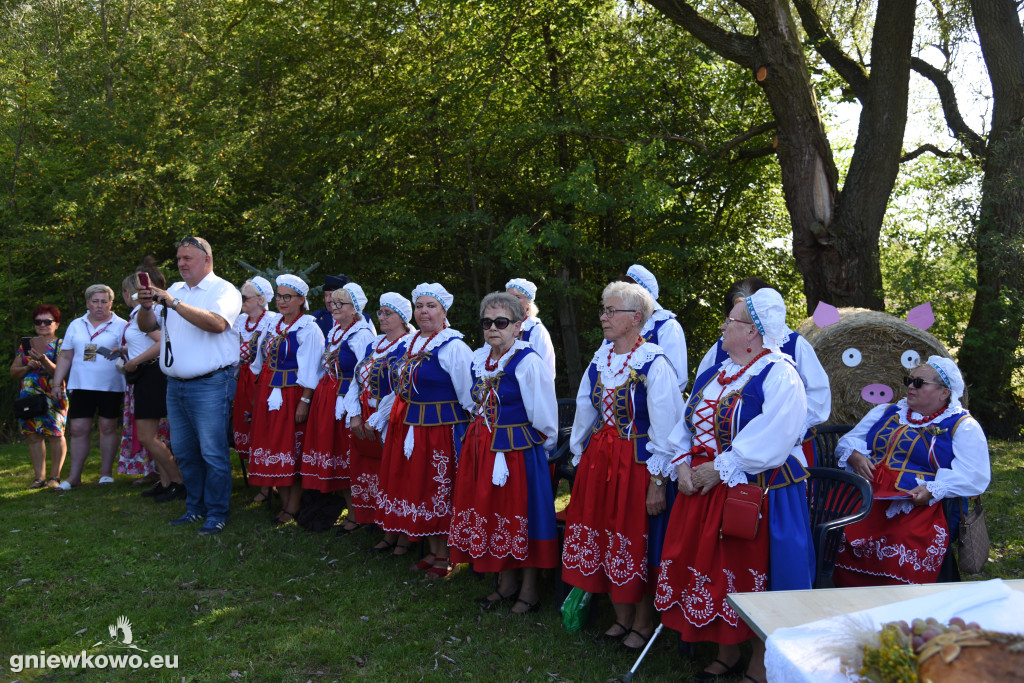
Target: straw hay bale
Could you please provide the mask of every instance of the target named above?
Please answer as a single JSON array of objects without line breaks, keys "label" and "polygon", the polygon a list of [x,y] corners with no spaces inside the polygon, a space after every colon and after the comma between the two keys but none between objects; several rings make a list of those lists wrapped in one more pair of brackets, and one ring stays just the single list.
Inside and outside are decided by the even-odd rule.
[{"label": "straw hay bale", "polygon": [[[904,320],[888,314],[861,308],[840,308],[840,321],[824,328],[817,327],[812,318],[805,319],[796,330],[811,344],[830,379],[832,398],[832,412],[828,422],[835,424],[856,424],[875,404],[893,402],[907,395],[901,379],[914,367],[911,361],[915,356],[922,361],[933,355],[951,357],[945,346],[934,336]],[[846,353],[851,349],[860,352],[860,363],[852,364],[857,353]],[[875,403],[867,401],[866,396],[874,397]],[[966,396],[962,399],[966,407]]]}]

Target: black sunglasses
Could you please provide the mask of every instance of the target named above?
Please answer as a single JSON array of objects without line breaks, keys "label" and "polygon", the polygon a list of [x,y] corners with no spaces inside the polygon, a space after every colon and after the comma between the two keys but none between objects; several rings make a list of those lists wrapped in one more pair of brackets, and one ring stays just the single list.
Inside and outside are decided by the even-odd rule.
[{"label": "black sunglasses", "polygon": [[489,330],[493,324],[498,330],[503,330],[507,328],[509,324],[513,322],[511,319],[504,317],[500,317],[495,319],[486,318],[482,318],[480,322],[482,330]]},{"label": "black sunglasses", "polygon": [[905,376],[902,381],[907,388],[912,386],[917,389],[921,388],[926,384],[933,384],[938,386],[942,386],[940,382],[929,381],[919,377],[915,377]]},{"label": "black sunglasses", "polygon": [[176,246],[179,248],[183,246],[193,246],[201,250],[204,254],[208,254],[206,247],[196,238],[192,236],[186,236],[179,241]]},{"label": "black sunglasses", "polygon": [[53,324],[56,320],[48,319],[34,319],[33,322],[35,326],[49,325]]}]

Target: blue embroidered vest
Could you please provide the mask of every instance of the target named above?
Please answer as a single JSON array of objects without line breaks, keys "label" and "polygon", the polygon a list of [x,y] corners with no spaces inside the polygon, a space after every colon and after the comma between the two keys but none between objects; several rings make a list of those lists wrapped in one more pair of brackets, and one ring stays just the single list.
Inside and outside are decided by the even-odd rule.
[{"label": "blue embroidered vest", "polygon": [[650,330],[646,333],[642,335],[644,337],[645,341],[657,344],[659,343],[659,332],[661,327],[670,320],[675,319],[676,316],[671,313],[669,317],[656,321]]},{"label": "blue embroidered vest", "polygon": [[341,342],[337,351],[337,358],[336,362],[337,374],[339,381],[337,394],[341,397],[345,395],[354,376],[355,367],[357,363],[357,357],[351,346],[350,340],[346,340]]},{"label": "blue embroidered vest", "polygon": [[[754,418],[762,414],[765,397],[763,384],[773,364],[768,362],[757,375],[749,378],[739,391],[733,391],[723,395],[716,407],[714,418],[714,434],[719,453],[728,450],[732,444],[732,437]],[[778,488],[807,479],[810,474],[795,456],[790,455],[782,466],[755,475],[747,474],[748,482],[763,488]],[[698,377],[684,411],[684,419],[691,432],[695,434],[694,415],[700,405],[704,390],[709,385],[716,382],[721,367],[714,365]],[[715,386],[711,390],[716,393],[719,387]],[[787,359],[775,362],[792,362]]]},{"label": "blue embroidered vest", "polygon": [[264,365],[261,372],[272,372],[269,387],[281,388],[297,386],[297,371],[298,367],[297,352],[299,346],[298,339],[298,334],[296,330],[289,330],[286,335],[280,336],[273,334],[268,330],[263,346]]},{"label": "blue embroidered vest", "polygon": [[405,352],[405,344],[401,341],[387,353],[375,359],[374,352],[377,339],[368,345],[364,358],[355,366],[354,375],[361,378],[366,377],[365,381],[360,381],[361,397],[379,400],[392,392],[391,364]]},{"label": "blue embroidered vest", "polygon": [[397,363],[393,364],[395,374],[393,380],[397,393],[409,404],[404,423],[413,426],[433,426],[469,422],[469,417],[459,403],[455,388],[449,375],[444,371],[437,356],[441,348],[457,337],[453,337],[446,340],[430,351],[417,353],[414,357],[403,355]]},{"label": "blue embroidered vest", "polygon": [[[476,413],[484,416],[493,434],[491,450],[497,452],[503,452],[524,450],[543,443],[545,439],[529,422],[522,396],[522,392],[515,375],[516,368],[528,354],[535,354],[534,349],[518,349],[500,372],[491,377],[482,377],[472,373],[473,384],[472,395],[478,407]],[[492,388],[497,395],[497,402],[491,392]]]},{"label": "blue embroidered vest", "polygon": [[[613,421],[619,438],[631,440],[633,444],[635,462],[645,463],[651,455],[646,448],[649,441],[650,418],[648,408],[646,378],[652,364],[662,354],[660,353],[638,369],[628,367],[629,378],[621,385],[613,390]],[[588,374],[592,387],[590,397],[593,405],[601,417],[598,424],[594,426],[591,436],[605,426],[603,402],[605,390],[595,363],[591,363],[588,369]]]},{"label": "blue embroidered vest", "polygon": [[866,442],[871,451],[870,458],[873,464],[879,464],[888,456],[888,467],[897,473],[896,488],[901,491],[910,491],[918,485],[915,480],[917,476],[926,481],[933,481],[938,468],[949,468],[953,459],[952,437],[960,422],[970,415],[966,412],[959,412],[931,425],[919,428],[900,424],[898,404],[891,404],[876,423],[868,431]]}]

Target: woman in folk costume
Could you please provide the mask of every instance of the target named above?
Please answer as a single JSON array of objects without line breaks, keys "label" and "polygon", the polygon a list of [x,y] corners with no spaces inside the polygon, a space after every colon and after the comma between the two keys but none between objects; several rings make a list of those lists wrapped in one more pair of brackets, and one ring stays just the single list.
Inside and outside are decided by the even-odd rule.
[{"label": "woman in folk costume", "polygon": [[452,499],[453,517],[449,540],[453,563],[471,562],[477,572],[498,572],[497,591],[476,601],[487,609],[516,597],[511,612],[520,614],[537,610],[540,603],[537,583],[538,569],[556,567],[558,558],[553,494],[546,456],[557,444],[558,416],[554,379],[549,368],[530,344],[517,338],[526,313],[518,298],[502,291],[488,294],[479,305],[485,345],[473,353],[473,395],[477,405],[461,451]]},{"label": "woman in folk costume", "polygon": [[645,340],[661,347],[677,374],[680,394],[685,391],[688,380],[688,368],[687,351],[685,335],[675,313],[664,308],[657,302],[660,290],[657,280],[649,270],[638,264],[634,264],[627,271],[627,276],[649,292],[654,301],[654,310],[642,328],[641,333]]},{"label": "woman in folk costume", "polygon": [[282,499],[283,508],[274,520],[277,525],[293,521],[301,503],[301,481],[299,470],[310,404],[322,370],[320,361],[324,346],[324,337],[312,316],[306,314],[308,285],[296,275],[284,274],[276,278],[277,289],[275,298],[281,317],[270,327],[250,370],[258,375],[254,398],[249,475],[250,482],[256,485],[277,487]]},{"label": "woman in folk costume", "polygon": [[[266,337],[269,330],[281,316],[277,313],[269,311],[269,302],[273,300],[274,290],[270,282],[263,277],[257,276],[245,282],[240,288],[242,299],[242,314],[235,321],[234,328],[239,334],[240,347],[238,375],[232,413],[233,442],[236,452],[247,462],[249,458],[252,416],[256,381],[256,375],[251,372],[251,365],[258,357],[260,344]],[[260,503],[269,502],[270,487],[262,487],[253,502]]]},{"label": "woman in folk costume", "polygon": [[505,284],[507,293],[514,296],[519,300],[525,311],[525,318],[522,323],[519,339],[528,343],[538,354],[550,370],[552,377],[556,376],[555,365],[555,355],[550,334],[539,318],[539,310],[535,302],[537,291],[537,287],[534,283],[522,278],[514,278]]},{"label": "woman in folk costume", "polygon": [[672,458],[679,449],[669,438],[683,411],[676,372],[660,347],[644,340],[640,332],[654,309],[653,297],[636,283],[612,282],[603,290],[600,317],[606,343],[599,348],[581,382],[570,443],[576,477],[566,516],[565,538],[562,561],[564,582],[592,593],[609,593],[615,609],[616,621],[605,633],[606,638],[621,640],[628,649],[641,649],[654,631],[656,614],[653,606],[654,576],[660,559],[668,513],[676,493],[671,486]]},{"label": "woman in folk costume", "polygon": [[[716,660],[694,678],[705,682],[742,671],[739,643],[753,639],[754,653],[745,673],[756,682],[765,680],[764,645],[726,602],[727,593],[772,590],[810,589],[813,578],[814,557],[804,480],[809,476],[801,460],[791,452],[803,433],[806,403],[803,384],[789,357],[779,353],[779,344],[785,329],[785,304],[776,290],[763,289],[735,305],[721,328],[728,359],[697,377],[681,423],[674,434],[686,454],[676,459],[679,493],[670,520],[658,581],[656,602],[664,624],[680,632],[684,641],[711,641],[719,644]],[[747,484],[755,485],[759,494],[768,489],[748,526],[737,524],[731,497],[749,490]]]},{"label": "woman in folk costume", "polygon": [[416,566],[432,578],[442,578],[450,572],[447,537],[451,521],[451,495],[459,449],[469,421],[468,411],[474,408],[470,370],[473,353],[462,340],[462,334],[447,326],[446,315],[455,298],[438,283],[421,283],[412,292],[418,329],[409,339],[405,352],[394,365],[394,395],[383,452],[375,521],[386,532],[429,538],[430,553]]},{"label": "woman in folk costume", "polygon": [[[367,300],[359,284],[350,282],[333,291],[328,306],[335,322],[326,339],[326,345],[320,361],[323,372],[314,394],[310,408],[309,427],[303,447],[301,471],[303,488],[325,492],[342,491],[347,504],[349,500],[350,473],[351,433],[345,423],[342,406],[344,396],[354,375],[354,368],[365,354],[367,345],[375,335],[361,314]],[[350,519],[338,530],[341,536],[359,527]]]},{"label": "woman in folk costume", "polygon": [[[803,458],[808,466],[815,466],[814,428],[827,421],[831,412],[831,391],[829,378],[810,343],[802,336],[786,326],[780,346],[781,352],[791,357],[804,384],[807,403],[807,414],[803,440],[796,448],[795,454]],[[771,287],[761,277],[753,276],[734,282],[724,296],[724,315],[728,316],[736,303],[744,300],[756,291]],[[722,348],[722,338],[706,352],[698,367],[697,376],[701,375],[711,367],[720,365],[729,356]]]},{"label": "woman in folk costume", "polygon": [[[412,330],[409,322],[412,316],[412,306],[409,300],[393,291],[381,295],[377,313],[381,334],[370,342],[361,361],[356,366],[354,379],[350,384],[344,399],[345,418],[353,435],[350,469],[351,475],[351,500],[349,518],[360,524],[373,524],[376,511],[376,498],[379,491],[379,473],[391,406],[393,402],[392,365],[403,355]],[[386,533],[384,539],[372,549],[377,552],[391,552],[398,557],[408,552],[409,544],[407,537],[402,541],[398,533]]]},{"label": "woman in folk costume", "polygon": [[875,499],[868,517],[844,529],[844,539],[837,558],[833,580],[839,586],[919,584],[936,582],[952,536],[960,524],[963,509],[958,505],[951,519],[946,519],[940,500],[980,495],[988,486],[991,474],[987,441],[981,426],[960,404],[965,382],[953,360],[933,355],[906,376],[907,397],[894,404],[877,405],[836,445],[840,464],[871,481]]}]

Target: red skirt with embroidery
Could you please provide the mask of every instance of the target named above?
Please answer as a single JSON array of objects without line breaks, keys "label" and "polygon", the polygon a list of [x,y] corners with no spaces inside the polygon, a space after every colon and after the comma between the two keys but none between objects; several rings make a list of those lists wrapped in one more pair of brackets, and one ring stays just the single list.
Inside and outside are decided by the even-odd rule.
[{"label": "red skirt with embroidery", "polygon": [[311,401],[306,438],[303,448],[301,467],[302,484],[303,488],[326,492],[348,489],[350,485],[350,457],[352,437],[343,420],[335,420],[335,411],[337,399],[338,381],[325,373],[320,379]]},{"label": "red skirt with embroidery", "polygon": [[303,388],[299,386],[281,388],[283,405],[277,410],[270,411],[267,403],[272,390],[268,383],[271,372],[262,372],[256,383],[254,400],[249,465],[249,484],[259,486],[289,486],[299,482],[299,469],[306,424],[295,424],[295,413]]},{"label": "red skirt with embroidery", "polygon": [[386,441],[384,445],[380,470],[375,523],[387,532],[418,536],[447,535],[451,522],[451,494],[456,462],[452,425],[414,427],[414,444],[410,457],[404,455],[404,443],[410,426],[403,424],[409,405],[397,396],[390,414]]},{"label": "red skirt with embroidery", "polygon": [[537,450],[505,452],[505,460],[509,474],[504,486],[498,486],[491,483],[496,453],[491,449],[492,433],[478,416],[470,425],[461,450],[452,499],[452,522],[449,542],[452,561],[456,563],[473,563],[475,572],[496,572],[526,567],[553,568],[558,563],[556,538],[540,539],[530,538],[529,501],[530,494],[525,461],[526,457],[537,457]]},{"label": "red skirt with embroidery", "polygon": [[650,477],[646,466],[635,461],[633,441],[618,438],[615,428],[605,425],[589,442],[578,467],[570,501],[566,511],[565,537],[562,560],[564,582],[592,593],[609,593],[612,601],[618,603],[638,603],[645,592],[650,594],[647,554],[648,517],[646,511],[646,495]]},{"label": "red skirt with embroidery", "polygon": [[[845,528],[833,576],[834,583],[838,587],[935,583],[949,544],[948,526],[940,504],[915,507],[909,512],[887,519],[886,512],[892,501],[876,499],[867,518]],[[906,493],[895,489],[895,474],[887,467],[881,466],[876,469],[875,481],[871,484],[875,495],[902,495]]]},{"label": "red skirt with embroidery", "polygon": [[[353,435],[350,461],[351,493],[350,517],[358,524],[374,524],[376,511],[376,499],[379,492],[379,472],[382,459],[383,447],[378,433],[374,432],[372,439],[361,439]],[[361,401],[364,425],[373,411]]]},{"label": "red skirt with embroidery", "polygon": [[239,365],[239,371],[232,411],[232,423],[234,448],[244,461],[247,461],[249,456],[253,403],[256,381],[256,376],[252,373],[248,364]]},{"label": "red skirt with embroidery", "polygon": [[[670,516],[657,583],[655,605],[662,613],[662,623],[682,634],[682,640],[690,642],[709,641],[721,644],[735,644],[754,638],[755,634],[728,604],[726,598],[729,593],[766,591],[767,587],[769,556],[768,500],[766,496],[757,535],[754,541],[719,535],[728,486],[720,482],[708,494],[678,495]],[[692,468],[710,460],[706,455],[693,458]]]}]

